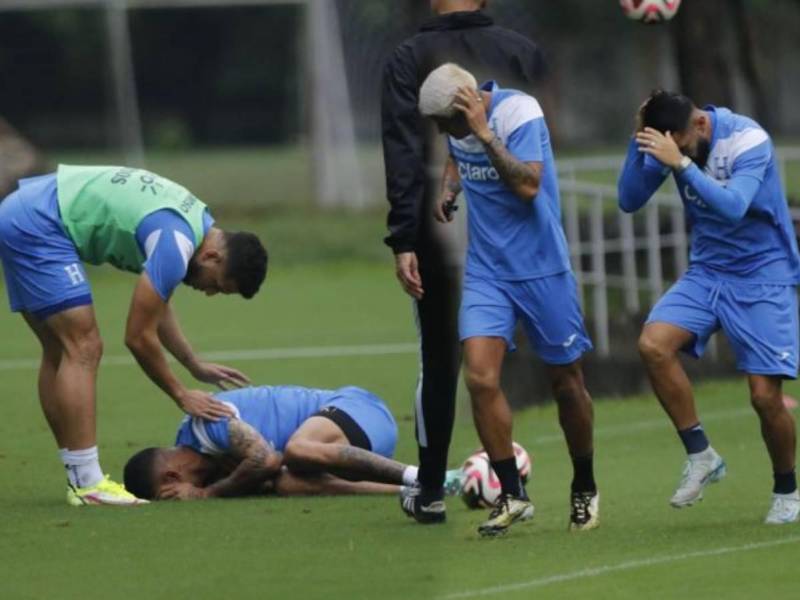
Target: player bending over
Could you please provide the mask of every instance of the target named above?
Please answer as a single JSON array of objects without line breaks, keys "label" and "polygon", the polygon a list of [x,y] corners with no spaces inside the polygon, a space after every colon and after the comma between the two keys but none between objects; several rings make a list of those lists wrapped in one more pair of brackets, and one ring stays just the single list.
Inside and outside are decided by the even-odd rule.
[{"label": "player bending over", "polygon": [[[174,448],[147,448],[133,456],[125,466],[124,479],[127,488],[143,499],[193,499],[215,497],[232,497],[274,491],[281,495],[321,494],[397,493],[401,485],[417,486],[417,467],[402,464],[391,459],[396,445],[397,431],[395,420],[380,398],[361,388],[347,387],[336,390],[322,390],[291,386],[261,386],[218,393],[216,397],[229,406],[236,416],[215,421],[187,416],[180,425]],[[451,493],[459,491],[459,472],[450,472],[448,486]]]},{"label": "player bending over", "polygon": [[249,382],[238,370],[200,360],[183,334],[169,302],[174,291],[182,282],[210,296],[220,292],[251,298],[260,288],[267,271],[267,253],[255,234],[233,233],[216,228],[205,204],[180,185],[143,170],[119,167],[60,166],[57,173],[20,181],[19,189],[0,203],[0,253],[12,311],[21,313],[43,348],[38,384],[41,406],[56,441],[68,476],[67,501],[72,505],[106,504],[121,505],[137,504],[139,500],[102,474],[96,443],[96,378],[102,352],[102,342],[95,317],[91,290],[82,262],[97,264],[109,263],[117,268],[139,274],[128,313],[125,342],[146,374],[187,414],[220,418],[229,410],[204,391],[187,389],[170,369],[164,354],[165,348],[200,382],[239,386]]},{"label": "player bending over", "polygon": [[775,524],[798,521],[800,503],[795,474],[795,421],[782,402],[782,379],[796,377],[798,366],[798,312],[796,286],[800,278],[800,257],[769,134],[751,119],[716,106],[696,107],[688,97],[658,90],[639,109],[637,129],[619,180],[619,203],[623,211],[632,212],[642,207],[670,173],[675,178],[691,229],[690,268],[652,309],[638,342],[655,393],[674,424],[689,456],[681,481],[670,502],[676,508],[689,506],[702,498],[704,486],[725,476],[726,464],[709,442],[697,414],[691,385],[677,356],[678,350],[699,358],[712,334],[722,328],[734,350],[738,369],[747,374],[752,405],[760,418],[762,434],[771,459],[774,475],[773,500],[765,522]]},{"label": "player bending over", "polygon": [[[441,199],[435,215],[442,224],[451,221],[456,195],[463,189],[469,205],[468,222],[469,238],[458,333],[463,345],[466,383],[470,393],[476,428],[503,489],[496,508],[478,530],[483,535],[501,534],[514,522],[531,518],[534,509],[520,481],[512,445],[512,414],[499,383],[505,351],[514,349],[513,336],[517,321],[522,321],[532,346],[547,366],[574,469],[570,500],[570,530],[587,530],[598,526],[599,499],[593,473],[593,416],[591,399],[585,387],[579,358],[592,347],[583,321],[562,226],[555,166],[548,130],[539,104],[533,97],[489,82],[478,88],[475,77],[455,64],[446,64],[433,71],[420,88],[420,113],[433,119],[448,138],[450,155],[444,174]],[[415,504],[409,497],[405,510],[414,512]]]}]

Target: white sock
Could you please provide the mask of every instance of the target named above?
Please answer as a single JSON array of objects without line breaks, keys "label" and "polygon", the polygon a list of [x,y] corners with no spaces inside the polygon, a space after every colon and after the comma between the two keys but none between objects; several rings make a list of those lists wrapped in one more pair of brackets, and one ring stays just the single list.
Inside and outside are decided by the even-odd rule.
[{"label": "white sock", "polygon": [[63,449],[59,451],[62,462],[65,466],[70,484],[74,486],[83,488],[92,486],[100,482],[103,478],[103,474],[99,464],[99,457],[97,445],[90,448],[79,450],[73,450]]},{"label": "white sock", "polygon": [[407,466],[403,472],[402,477],[403,484],[406,486],[412,486],[417,483],[418,473],[418,467],[414,466]]}]

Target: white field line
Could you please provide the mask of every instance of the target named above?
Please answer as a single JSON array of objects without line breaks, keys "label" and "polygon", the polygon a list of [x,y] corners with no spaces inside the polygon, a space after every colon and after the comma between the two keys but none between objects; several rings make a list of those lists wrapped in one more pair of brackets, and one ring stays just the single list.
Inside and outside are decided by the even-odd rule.
[{"label": "white field line", "polygon": [[458,599],[490,596],[522,590],[527,590],[559,583],[569,582],[616,572],[631,570],[698,558],[710,557],[738,553],[796,543],[800,542],[800,535],[777,540],[716,548],[680,554],[658,556],[650,558],[630,561],[564,573],[517,583],[490,587],[454,593],[439,597],[442,600],[454,600]]},{"label": "white field line", "polygon": [[[386,344],[304,347],[270,348],[243,350],[226,350],[201,353],[202,357],[207,360],[222,361],[245,361],[314,358],[329,358],[359,356],[395,355],[406,354],[417,354],[419,350],[418,343],[396,343]],[[39,369],[40,359],[7,359],[0,361],[0,371]],[[132,366],[136,364],[131,355],[112,355],[102,358],[102,366]],[[171,356],[169,361],[174,362]]]}]

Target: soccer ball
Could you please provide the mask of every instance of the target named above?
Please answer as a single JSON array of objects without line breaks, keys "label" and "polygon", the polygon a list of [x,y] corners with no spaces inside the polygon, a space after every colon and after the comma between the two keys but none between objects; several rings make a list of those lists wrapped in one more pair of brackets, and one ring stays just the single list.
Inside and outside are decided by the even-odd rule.
[{"label": "soccer ball", "polygon": [[[486,508],[494,506],[501,492],[501,484],[495,473],[491,467],[488,455],[484,450],[480,449],[466,459],[462,467],[464,478],[461,493],[462,499],[469,508]],[[515,442],[513,444],[517,467],[523,483],[527,483],[531,470],[531,460],[526,450],[519,444]]]},{"label": "soccer ball", "polygon": [[664,22],[673,18],[677,13],[682,0],[620,0],[620,4],[624,13],[628,18],[648,24],[654,24]]}]

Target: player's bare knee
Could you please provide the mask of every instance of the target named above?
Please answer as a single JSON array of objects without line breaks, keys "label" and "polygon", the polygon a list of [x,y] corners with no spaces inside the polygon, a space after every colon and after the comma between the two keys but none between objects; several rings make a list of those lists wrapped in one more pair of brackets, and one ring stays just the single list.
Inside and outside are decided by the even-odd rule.
[{"label": "player's bare knee", "polygon": [[94,330],[73,341],[65,348],[68,354],[82,365],[93,368],[98,368],[103,352],[103,343],[98,331]]},{"label": "player's bare knee", "polygon": [[754,409],[762,418],[773,416],[782,412],[785,410],[782,400],[781,394],[767,388],[756,388],[751,391],[751,404]]},{"label": "player's bare knee", "polygon": [[651,364],[657,364],[662,363],[668,360],[673,356],[674,352],[655,335],[645,329],[640,336],[638,342],[638,348],[640,355],[645,362]]},{"label": "player's bare knee", "polygon": [[320,456],[317,450],[318,443],[301,440],[290,440],[285,447],[283,457],[283,463],[292,470],[301,470],[305,468],[318,465],[320,461]]},{"label": "player's bare knee", "polygon": [[464,377],[467,389],[473,397],[481,397],[487,394],[493,394],[499,391],[500,383],[500,372],[494,369],[481,369],[467,368]]}]

